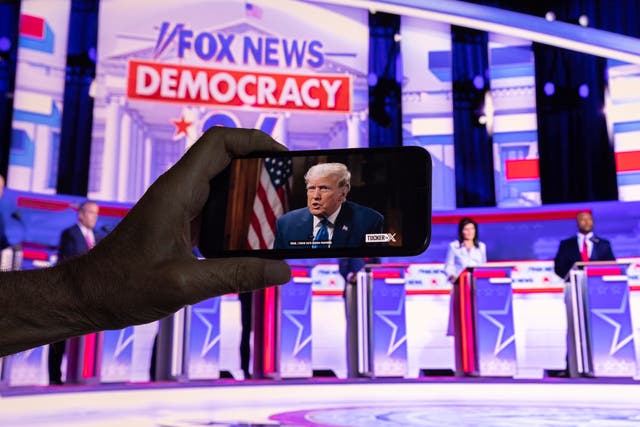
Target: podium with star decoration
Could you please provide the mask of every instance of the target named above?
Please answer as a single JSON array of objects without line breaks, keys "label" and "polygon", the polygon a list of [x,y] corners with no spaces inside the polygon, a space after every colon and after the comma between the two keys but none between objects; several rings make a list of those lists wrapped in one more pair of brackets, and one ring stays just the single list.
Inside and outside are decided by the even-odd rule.
[{"label": "podium with star decoration", "polygon": [[220,340],[221,336],[220,327],[220,315],[221,297],[217,297],[208,299],[188,307],[188,313],[189,325],[188,332],[188,340],[186,344],[187,376],[190,379],[218,379],[220,376]]},{"label": "podium with star decoration", "polygon": [[405,307],[405,282],[404,277],[405,265],[398,265],[381,264],[367,266],[367,271],[358,272],[357,295],[358,351],[359,355],[358,370],[361,375],[377,377],[403,377],[407,375],[408,366],[407,357],[407,341]]},{"label": "podium with star decoration", "polygon": [[569,372],[572,377],[583,375],[597,377],[634,377],[637,371],[634,335],[629,302],[629,287],[627,275],[628,263],[608,262],[600,262],[576,263],[570,273],[570,279],[566,295],[568,319],[568,350]]},{"label": "podium with star decoration", "polygon": [[259,345],[254,346],[254,366],[258,363],[258,369],[254,369],[258,377],[279,378],[307,378],[312,376],[312,342],[311,319],[312,281],[310,274],[310,267],[304,266],[291,266],[292,276],[288,283],[278,287],[265,288],[261,309],[256,310],[256,315],[262,317],[262,331],[258,335]]},{"label": "podium with star decoration", "polygon": [[511,267],[487,267],[479,266],[466,269],[459,278],[454,290],[455,348],[456,346],[456,371],[458,375],[501,376],[513,377],[517,371],[515,337],[512,306]]},{"label": "podium with star decoration", "polygon": [[119,330],[108,330],[103,332],[103,340],[100,371],[100,381],[104,383],[113,382],[126,382],[131,380],[132,370],[134,327],[129,327]]}]

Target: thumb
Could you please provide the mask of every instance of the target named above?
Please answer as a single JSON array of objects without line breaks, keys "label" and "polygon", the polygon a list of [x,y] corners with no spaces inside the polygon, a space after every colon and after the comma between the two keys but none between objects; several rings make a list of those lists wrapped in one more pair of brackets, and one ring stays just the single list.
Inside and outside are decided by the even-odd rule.
[{"label": "thumb", "polygon": [[255,290],[286,283],[290,280],[291,274],[289,265],[285,261],[254,258],[227,258],[225,259],[202,259],[190,264],[188,268],[189,273],[184,282],[188,299],[187,304],[192,304],[201,300],[229,293],[235,293]]}]

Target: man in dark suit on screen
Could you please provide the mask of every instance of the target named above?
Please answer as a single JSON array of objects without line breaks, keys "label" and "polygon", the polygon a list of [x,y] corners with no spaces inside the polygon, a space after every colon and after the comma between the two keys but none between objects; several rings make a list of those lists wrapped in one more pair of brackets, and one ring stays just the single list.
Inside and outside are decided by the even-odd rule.
[{"label": "man in dark suit on screen", "polygon": [[321,163],[310,168],[305,176],[307,195],[307,207],[291,211],[277,219],[276,224],[274,249],[331,248],[354,248],[367,246],[364,235],[382,233],[384,217],[378,212],[370,208],[345,200],[350,188],[351,174],[345,165],[340,163]]},{"label": "man in dark suit on screen", "polygon": [[579,212],[576,218],[578,229],[577,235],[561,241],[556,255],[554,261],[554,268],[557,275],[566,280],[569,272],[574,263],[578,262],[599,261],[615,261],[615,257],[612,251],[611,246],[609,241],[595,236],[593,232],[594,222],[591,212]]},{"label": "man in dark suit on screen", "polygon": [[[74,225],[64,230],[61,235],[58,251],[58,262],[77,257],[86,253],[98,242],[102,239],[103,235],[94,229],[99,216],[99,208],[96,202],[90,201],[86,201],[81,203],[78,209],[78,222]],[[49,345],[48,363],[49,373],[49,383],[52,385],[58,385],[62,384],[61,373],[61,365],[66,346],[65,341],[60,341]]]}]

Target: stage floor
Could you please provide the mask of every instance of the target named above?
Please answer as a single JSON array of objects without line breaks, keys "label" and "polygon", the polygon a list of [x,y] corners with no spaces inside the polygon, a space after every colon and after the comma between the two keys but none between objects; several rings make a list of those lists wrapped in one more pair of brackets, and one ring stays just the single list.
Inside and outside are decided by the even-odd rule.
[{"label": "stage floor", "polygon": [[445,379],[447,380],[387,381],[374,380],[348,381],[319,380],[300,382],[249,381],[241,382],[227,380],[196,384],[149,384],[90,387],[43,387],[3,390],[0,400],[0,425],[4,427],[165,427],[223,426],[359,426],[368,427],[405,426],[506,427],[529,426],[543,427],[586,426],[628,427],[640,425],[640,397],[638,383],[633,381],[613,383],[587,379],[573,380],[550,379],[534,382],[513,381]]}]

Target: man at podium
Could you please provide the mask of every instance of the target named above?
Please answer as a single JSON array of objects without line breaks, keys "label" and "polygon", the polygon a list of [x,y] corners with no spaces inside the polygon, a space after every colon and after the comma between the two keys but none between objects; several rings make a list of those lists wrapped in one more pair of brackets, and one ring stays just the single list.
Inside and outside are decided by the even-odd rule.
[{"label": "man at podium", "polygon": [[567,275],[575,262],[602,261],[615,261],[615,257],[612,251],[610,243],[608,240],[595,236],[593,232],[594,222],[590,211],[584,211],[577,214],[576,218],[578,231],[577,235],[561,241],[556,255],[554,261],[554,269],[556,274],[567,281]]}]

